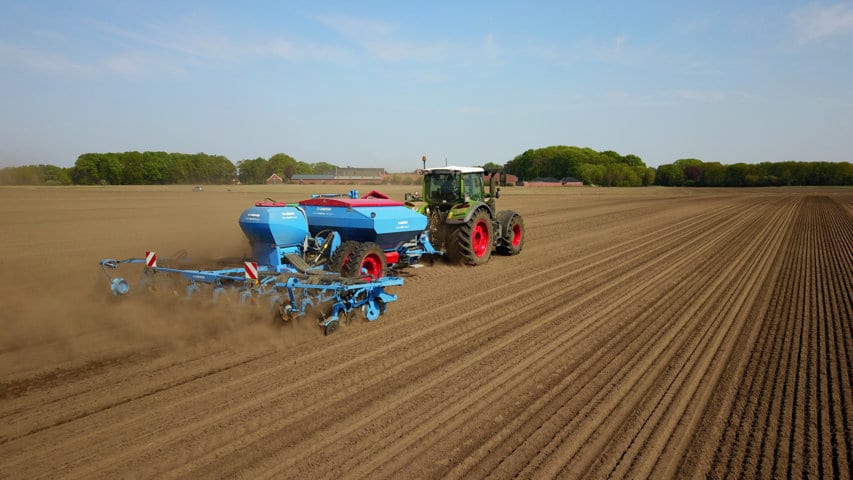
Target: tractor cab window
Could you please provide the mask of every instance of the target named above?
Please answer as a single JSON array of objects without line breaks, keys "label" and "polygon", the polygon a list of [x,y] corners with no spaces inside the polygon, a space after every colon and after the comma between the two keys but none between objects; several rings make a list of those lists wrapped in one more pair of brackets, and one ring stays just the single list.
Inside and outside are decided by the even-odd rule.
[{"label": "tractor cab window", "polygon": [[478,173],[468,173],[463,176],[464,189],[464,193],[467,199],[478,201],[484,201],[484,183],[482,174]]},{"label": "tractor cab window", "polygon": [[451,173],[432,173],[425,178],[425,187],[429,202],[448,202],[452,203],[459,198],[459,184],[457,174]]}]

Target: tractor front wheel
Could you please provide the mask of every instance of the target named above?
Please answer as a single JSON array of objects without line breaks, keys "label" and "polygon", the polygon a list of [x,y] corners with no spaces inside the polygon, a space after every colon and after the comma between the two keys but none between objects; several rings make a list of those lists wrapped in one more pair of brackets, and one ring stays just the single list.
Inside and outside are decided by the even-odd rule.
[{"label": "tractor front wheel", "polygon": [[455,238],[451,243],[451,258],[473,266],[485,264],[489,259],[491,255],[493,240],[492,220],[488,212],[484,209],[480,209],[473,214],[469,221],[456,227]]}]

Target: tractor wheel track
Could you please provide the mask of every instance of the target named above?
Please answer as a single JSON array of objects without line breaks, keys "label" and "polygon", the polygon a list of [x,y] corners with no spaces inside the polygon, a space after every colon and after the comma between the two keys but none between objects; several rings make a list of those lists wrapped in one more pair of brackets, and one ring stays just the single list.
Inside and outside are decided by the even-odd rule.
[{"label": "tractor wheel track", "polygon": [[[384,383],[381,379],[401,373],[410,365],[421,363],[422,352],[433,350],[443,345],[464,345],[471,349],[471,341],[476,340],[495,327],[474,322],[465,322],[463,318],[448,316],[450,320],[441,323],[439,327],[450,326],[451,330],[439,338],[432,338],[437,328],[417,332],[417,336],[425,339],[422,349],[409,349],[403,353],[409,360],[400,361],[400,355],[394,354],[392,348],[400,344],[411,345],[411,338],[401,338],[396,340],[389,346],[378,351],[367,348],[364,355],[374,357],[385,357],[397,359],[393,364],[380,360],[371,366],[369,372],[352,371],[352,378],[358,379],[360,372],[362,376],[375,377],[370,383],[378,386]],[[321,406],[310,404],[300,399],[298,388],[304,386],[306,381],[296,380],[285,392],[266,389],[272,393],[255,398],[237,417],[231,413],[232,421],[242,420],[247,414],[245,409],[249,409],[248,414],[257,415],[257,419],[250,422],[248,429],[258,436],[269,430],[275,431],[276,422],[271,425],[264,418],[280,418],[279,412],[299,411],[297,417],[309,422],[316,412],[327,410]],[[160,440],[167,444],[170,438],[180,438],[184,435],[205,425],[218,426],[229,410],[225,408],[212,408],[216,412],[221,411],[226,413],[215,413],[201,421],[198,416],[187,420],[187,429],[176,428],[169,436]],[[364,381],[354,380],[351,385],[341,385],[340,392],[323,400],[330,402],[339,398],[345,399],[351,396],[351,389],[362,385]],[[530,294],[536,291],[542,292],[542,286],[526,288],[512,296],[516,298],[527,297],[523,306],[526,310],[532,298]],[[323,377],[332,378],[336,376],[349,377],[338,365],[326,370],[321,368]],[[285,367],[274,371],[264,370],[252,374],[251,377],[279,374],[288,369]],[[695,236],[695,230],[684,230],[688,227],[682,225],[673,227],[677,231],[681,231],[685,239]],[[655,238],[649,238],[646,244],[641,244],[628,251],[631,253],[660,242]],[[701,228],[704,218],[696,218],[684,223],[695,228]],[[555,305],[553,295],[560,295],[560,290],[545,298],[538,303]],[[563,277],[569,276],[565,274],[546,283],[559,287]],[[485,312],[488,307],[482,307],[473,311],[470,315],[475,317]],[[729,212],[724,210],[709,215],[713,218],[721,218]],[[209,452],[205,449],[199,455],[217,456],[216,451]],[[283,406],[276,408],[268,404],[274,399]],[[530,278],[522,278],[513,283],[526,284]],[[564,266],[552,267],[555,272],[564,270]],[[446,309],[453,310],[458,307],[452,304]],[[255,431],[251,425],[255,425],[261,430]],[[221,389],[227,389],[229,384],[224,384]],[[292,397],[286,396],[287,392],[293,392]],[[599,261],[592,264],[593,267],[603,262]],[[608,277],[609,269],[602,274]],[[360,344],[351,346],[358,350]],[[453,303],[465,303],[465,299]],[[362,354],[356,354],[355,358],[360,358]],[[251,408],[252,403],[259,407]],[[530,274],[531,278],[539,274]],[[677,244],[680,239],[672,241]],[[492,289],[498,290],[506,286]],[[238,380],[242,383],[246,378]],[[585,262],[586,258],[578,261]]]},{"label": "tractor wheel track", "polygon": [[[201,392],[191,387],[197,387],[209,393],[214,393],[217,391],[227,391],[232,384],[243,383],[254,378],[264,377],[277,374],[288,367],[279,368],[276,366],[266,368],[262,365],[255,364],[253,373],[247,376],[243,376],[245,368],[241,368],[227,371],[231,376],[237,378],[232,382],[224,382],[221,388],[214,388],[212,392],[206,388],[206,386],[197,382],[186,384],[181,384],[183,388],[164,391],[158,387],[153,390],[161,394],[159,399],[151,399],[152,403],[164,400],[173,407],[169,410],[181,411],[187,403],[187,400],[193,398]],[[115,412],[109,411],[115,418],[111,420],[107,418],[100,422],[94,424],[104,426],[108,425],[126,428],[130,426],[129,422],[134,422],[138,424],[138,430],[145,430],[150,419],[140,415],[134,416],[128,416],[123,412]],[[222,416],[214,414],[210,417],[205,417],[201,411],[199,414],[190,416],[185,419],[187,426],[195,428],[200,427],[197,424],[201,418],[210,418],[209,423],[215,423]],[[702,220],[709,220],[701,217],[698,219],[692,219],[676,224],[671,228],[676,231],[683,230],[692,225],[694,228],[701,224]],[[656,239],[649,236],[645,243],[639,243],[633,240],[630,242],[636,246],[628,252],[636,251],[649,246],[656,242]],[[455,330],[463,329],[467,325],[476,325],[473,323],[470,324],[456,320],[451,319],[438,326],[449,325],[453,326]],[[304,359],[304,363],[311,363],[321,358],[322,354],[318,353],[314,355],[309,355]],[[227,404],[215,406],[211,410],[218,412],[228,412]],[[256,403],[260,405],[277,395],[269,395],[261,397]],[[531,274],[526,278],[522,278],[516,283],[523,284],[539,274]],[[711,218],[719,218],[726,214],[726,211],[718,211],[708,217]],[[173,402],[168,399],[161,398],[163,393],[169,393],[176,397]],[[186,433],[179,429],[174,429],[173,431],[176,438]],[[393,343],[397,344],[410,342],[411,339],[405,337]],[[560,271],[566,268],[564,264],[551,269],[554,271]],[[80,435],[81,443],[87,443],[86,435]],[[550,282],[552,284],[558,283],[563,279],[559,277],[557,279]],[[423,337],[427,336],[434,332],[428,331],[419,336]],[[89,459],[81,458],[77,461],[84,464]],[[580,258],[577,263],[583,263],[587,261],[587,258]],[[330,372],[328,376],[332,376],[336,373],[334,367]],[[114,460],[119,463],[124,455],[120,455],[119,458],[114,458]],[[459,332],[454,332],[448,337],[454,337],[458,336]],[[523,292],[521,296],[534,290],[533,288],[527,288],[528,292]],[[610,249],[615,250],[624,245],[616,245]],[[92,430],[91,435],[104,436]],[[72,416],[69,420],[78,420],[79,416]],[[94,413],[100,413],[107,410],[102,408]],[[594,266],[602,262],[594,262],[590,265]],[[419,353],[410,355],[416,359]],[[357,340],[352,339],[350,343],[356,344]],[[452,304],[448,311],[456,307]],[[388,351],[380,351],[378,356]],[[216,376],[221,377],[222,373],[218,372]],[[458,304],[464,302],[464,300],[453,303]],[[498,290],[502,287],[496,287],[492,290]],[[63,422],[57,422],[56,425],[61,425]],[[163,413],[169,415],[170,411],[167,411]],[[266,359],[267,363],[273,359]],[[98,469],[104,465],[97,465]],[[535,290],[541,290],[538,286]],[[476,335],[481,332],[473,332]],[[143,406],[141,413],[145,411]],[[50,451],[44,453],[49,455]],[[434,342],[435,345],[441,342]],[[125,452],[130,453],[130,449]],[[369,350],[366,354],[370,354]]]},{"label": "tractor wheel track", "polygon": [[733,405],[717,451],[709,468],[713,476],[727,478],[813,476],[824,478],[845,478],[853,464],[851,460],[852,427],[850,422],[851,392],[850,332],[853,267],[850,246],[853,239],[853,224],[849,213],[830,199],[806,197],[795,222],[796,227],[782,257],[782,270],[764,322],[772,332],[754,349],[740,384],[731,396]]},{"label": "tractor wheel track", "polygon": [[[615,429],[627,420],[644,417],[628,407],[620,406],[622,397],[611,391],[600,394],[606,396],[607,401],[601,405],[587,404],[592,413],[573,417],[580,421],[584,418],[604,418],[609,419],[603,425],[591,422],[579,425],[565,424],[558,420],[554,424],[563,425],[562,431],[552,434],[545,445],[538,447],[538,452],[521,472],[522,476],[529,476],[539,469],[557,474],[563,462],[570,463],[576,474],[587,470],[590,466],[579,459],[584,458],[592,459],[598,457],[602,447],[584,441],[609,423]],[[641,396],[660,395],[660,384],[666,385],[671,382],[670,378],[677,372],[672,363],[685,354],[683,352],[692,350],[691,346],[702,340],[702,332],[690,327],[689,320],[695,313],[696,306],[689,302],[681,304],[689,310],[675,312],[673,317],[681,320],[681,328],[670,327],[669,342],[663,343],[650,342],[650,346],[664,347],[663,351],[658,353],[662,358],[653,353],[644,360],[649,370],[637,369],[627,370],[634,380],[620,379],[616,383],[622,386],[622,395],[626,395],[633,391],[638,391]],[[722,281],[725,277],[718,274],[708,276],[716,279],[713,286],[703,285],[705,299],[710,298],[714,288],[726,284]],[[563,441],[571,431],[573,440],[570,444]],[[733,275],[732,269],[737,262],[732,262],[729,266],[729,275]],[[636,402],[651,407],[658,403]],[[523,452],[518,455],[523,458],[529,458],[529,454]],[[608,435],[596,435],[600,439],[608,439]],[[579,452],[584,449],[592,452],[585,455]],[[647,386],[636,388],[636,381]],[[628,406],[635,405],[632,401],[623,403]],[[704,301],[701,296],[695,303]],[[549,460],[551,465],[543,464]]]},{"label": "tractor wheel track", "polygon": [[[470,415],[474,402],[482,407],[489,405],[502,396],[499,387],[505,392],[509,384],[517,384],[524,380],[518,373],[527,370],[536,371],[545,365],[550,364],[557,358],[565,355],[565,350],[575,344],[588,338],[591,328],[585,324],[586,329],[579,331],[570,328],[555,338],[539,339],[539,343],[529,343],[525,351],[517,355],[522,359],[519,364],[513,363],[511,368],[501,371],[500,367],[492,367],[500,373],[499,382],[491,382],[482,386],[475,382],[467,391],[458,393],[458,397],[450,397],[443,403],[436,406],[434,410],[428,410],[421,415],[420,428],[413,424],[407,429],[410,444],[418,443],[421,448],[429,448],[430,444],[442,443],[442,436],[431,423],[437,418],[446,418],[454,420],[449,425],[443,421],[440,429],[452,432],[463,426],[465,417],[458,414],[463,410]],[[389,455],[400,469],[412,461],[409,455],[394,453],[406,445],[388,445],[388,440],[395,437],[386,432],[382,432],[369,442],[365,449],[358,449],[359,453],[378,460],[354,469],[347,464],[359,461],[359,457],[353,457],[339,468],[344,472],[349,472],[357,475],[374,476],[377,472],[370,472],[370,465]],[[481,359],[470,360],[459,359],[463,365],[475,365],[485,360]],[[394,467],[389,470],[381,472],[379,476],[394,476]],[[607,317],[607,310],[598,313],[599,322]],[[428,434],[434,438],[433,442],[424,443],[424,437]],[[313,451],[297,455],[296,461],[303,456],[310,457]],[[550,316],[539,317],[548,321],[557,321]],[[503,351],[507,345],[500,345],[496,352]],[[648,291],[648,287],[639,287],[640,292]],[[627,275],[623,283],[628,283],[631,279]],[[458,372],[457,376],[465,377],[464,373]],[[486,395],[492,395],[497,398],[491,398]],[[581,302],[587,299],[577,299]],[[492,365],[499,360],[493,360]],[[478,394],[483,389],[483,395]],[[519,341],[511,338],[513,342]]]},{"label": "tractor wheel track", "polygon": [[[689,298],[697,291],[693,289],[687,289],[677,297],[672,293],[661,298],[657,304],[650,307],[648,311],[654,311],[656,306],[665,307],[666,304],[675,305],[684,305],[677,303],[679,299]],[[625,351],[625,356],[631,358],[623,370],[627,370],[633,368],[638,368],[635,362],[640,358],[633,350]],[[665,337],[671,340],[673,332],[678,332],[679,328],[675,325],[669,324],[662,324],[659,331],[664,332]],[[656,345],[655,336],[642,347],[647,352],[652,345]],[[615,365],[619,362],[615,362],[613,357],[605,354],[607,352],[602,352],[601,358],[605,358]],[[643,323],[643,316],[637,319],[639,324],[644,325],[650,329],[653,328],[652,323]],[[589,401],[582,399],[581,398],[580,403],[586,406],[583,408],[589,408]],[[539,425],[541,421],[524,422],[531,425]],[[652,363],[646,362],[644,367],[648,368]],[[584,367],[577,370],[579,371],[588,372]],[[674,314],[673,315],[664,317],[675,318],[678,316]],[[519,457],[525,457],[524,453],[519,453]],[[664,327],[670,328],[668,332],[665,332]],[[661,341],[659,337],[657,340],[664,344],[669,343]],[[574,418],[583,418],[582,414]],[[579,389],[582,386],[574,386]],[[561,401],[556,402],[559,405]]]}]

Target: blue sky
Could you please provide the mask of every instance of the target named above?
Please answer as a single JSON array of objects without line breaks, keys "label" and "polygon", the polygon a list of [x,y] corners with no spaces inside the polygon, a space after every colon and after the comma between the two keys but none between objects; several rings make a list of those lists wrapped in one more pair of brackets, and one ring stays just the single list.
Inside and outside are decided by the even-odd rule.
[{"label": "blue sky", "polygon": [[81,153],[138,150],[223,154],[234,162],[283,152],[308,163],[324,161],[342,166],[380,166],[396,172],[418,168],[422,154],[434,165],[504,163],[527,149],[553,145],[574,145],[638,155],[651,167],[689,157],[725,163],[773,161],[853,161],[853,2],[776,1],[664,2],[590,1],[465,2],[211,1],[0,1],[0,88],[4,102],[0,125],[0,166],[46,163],[70,167]]}]

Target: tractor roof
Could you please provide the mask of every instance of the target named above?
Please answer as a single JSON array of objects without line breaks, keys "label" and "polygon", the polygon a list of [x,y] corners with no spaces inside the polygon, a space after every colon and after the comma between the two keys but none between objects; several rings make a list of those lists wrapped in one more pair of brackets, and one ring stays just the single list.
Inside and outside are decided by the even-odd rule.
[{"label": "tractor roof", "polygon": [[464,173],[484,173],[484,169],[480,167],[471,167],[449,166],[445,166],[443,167],[439,167],[423,169],[424,173],[449,173],[453,172]]}]

